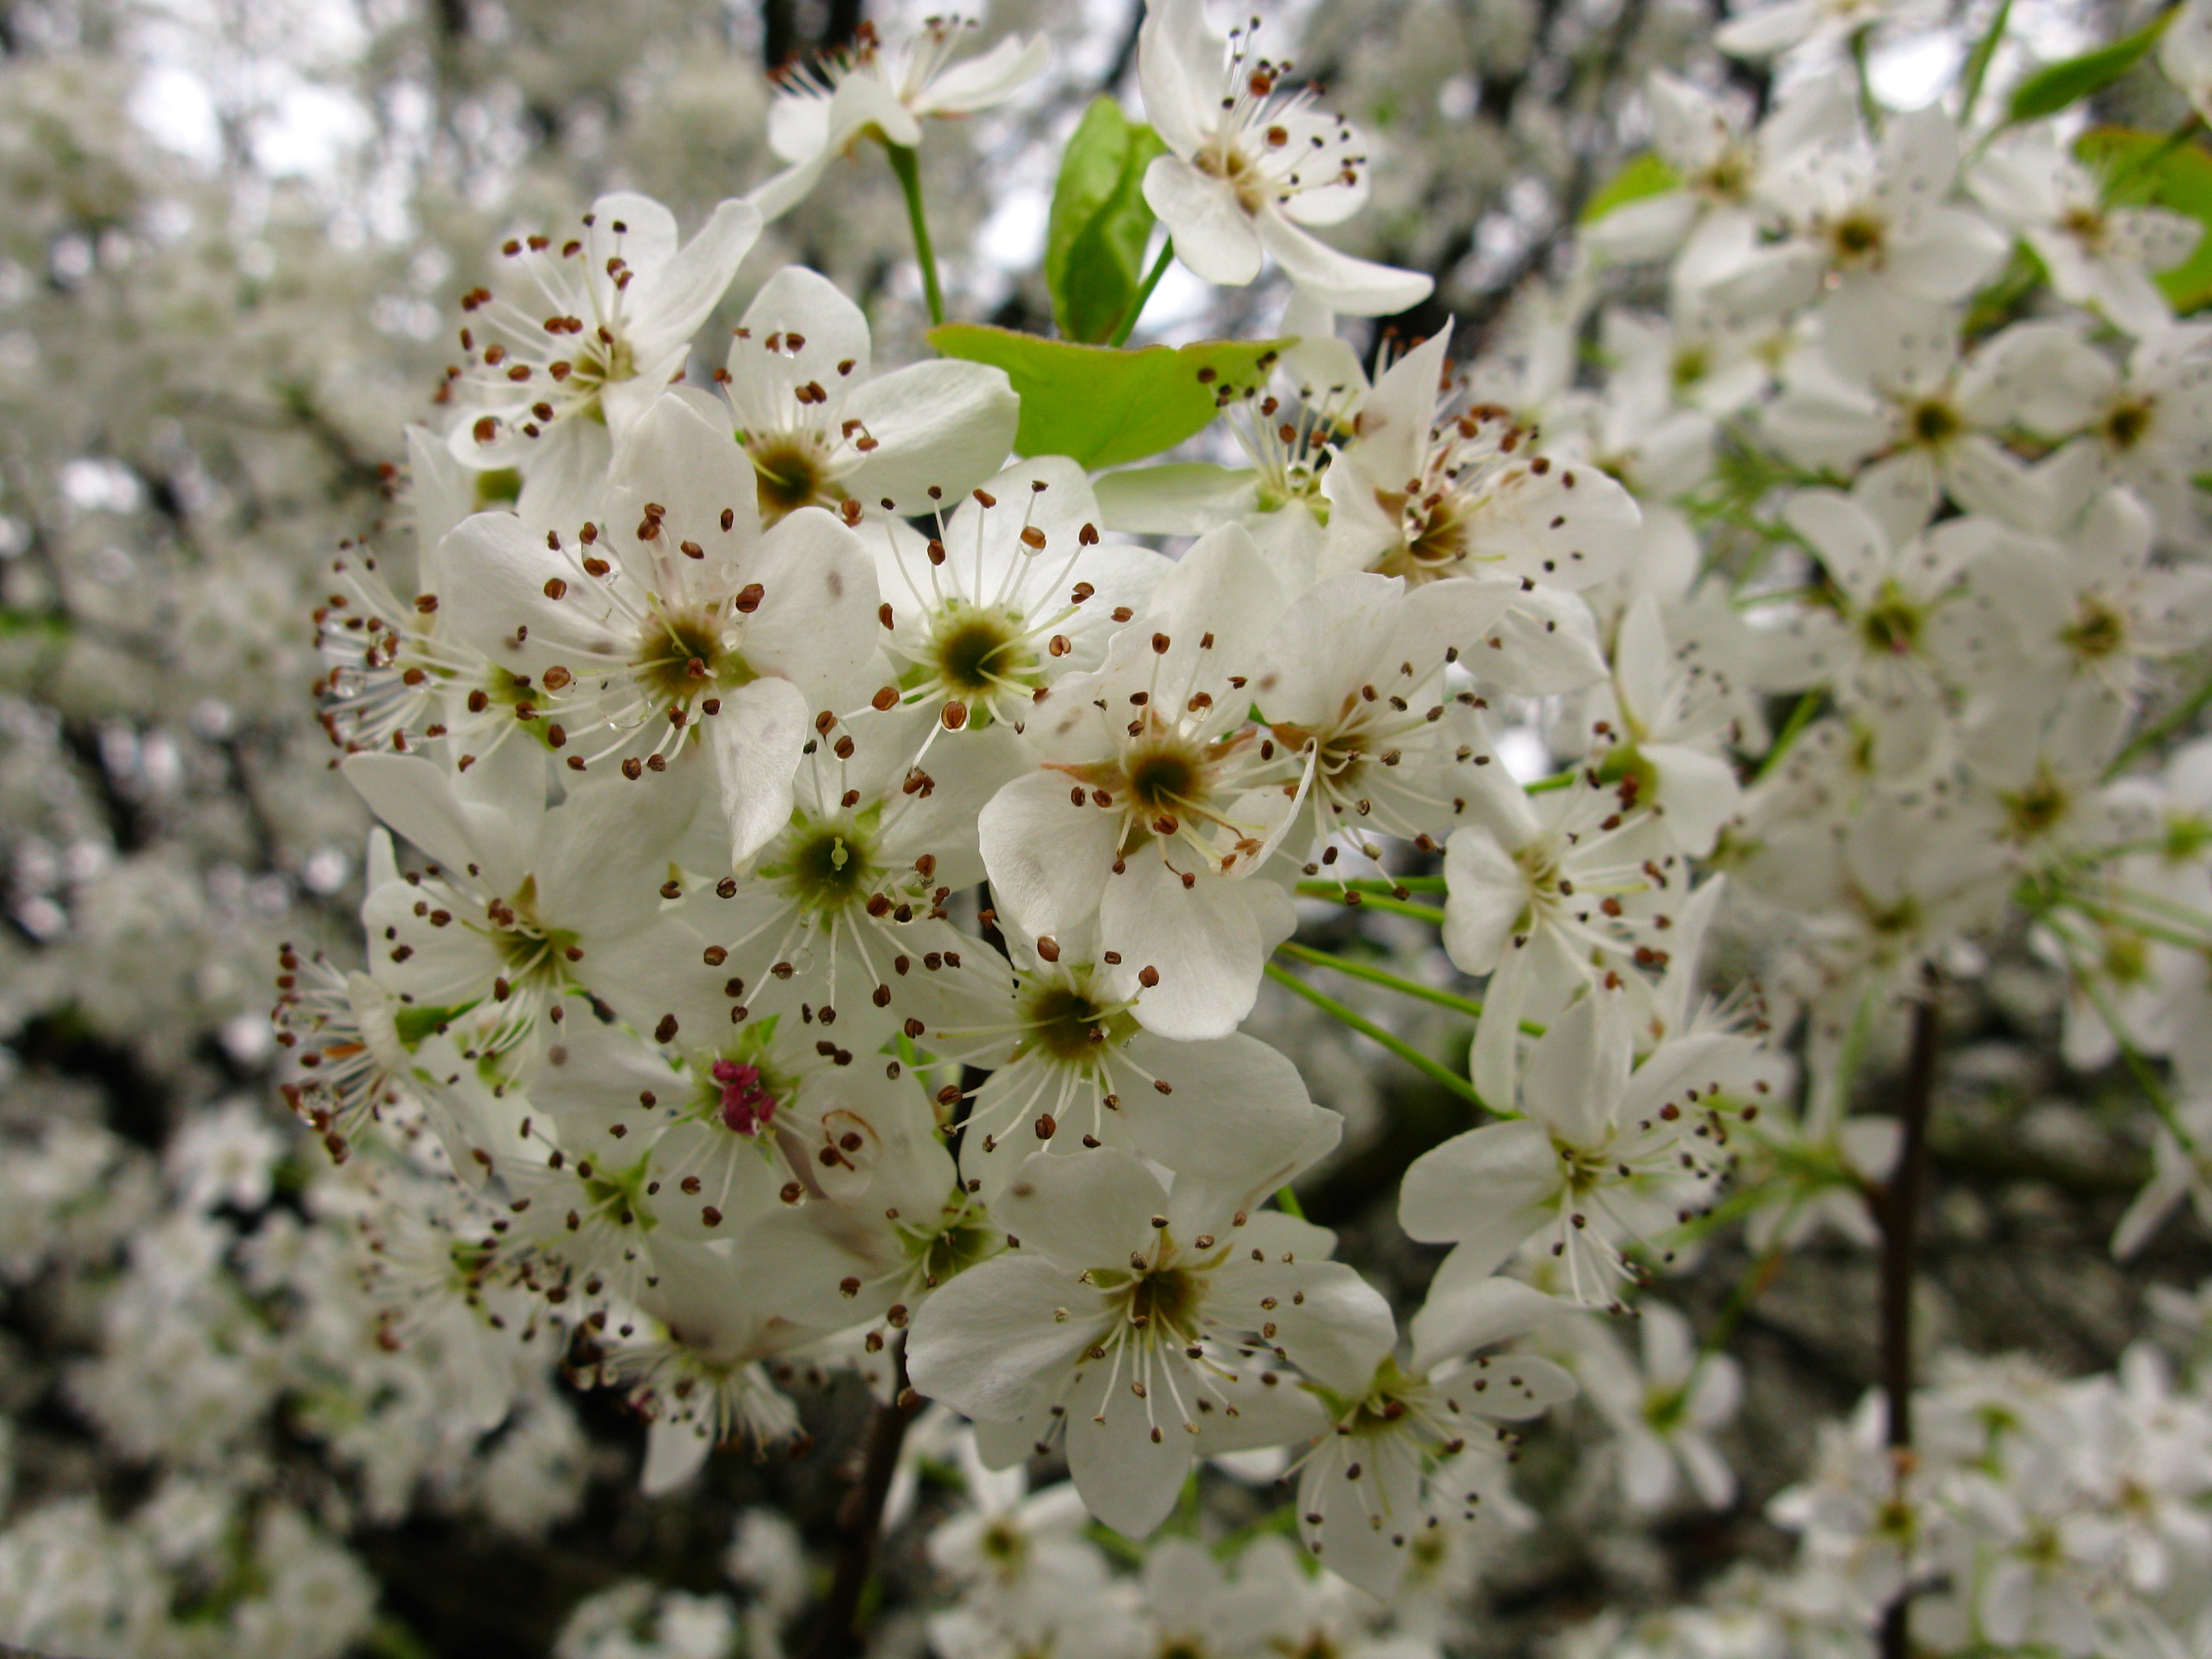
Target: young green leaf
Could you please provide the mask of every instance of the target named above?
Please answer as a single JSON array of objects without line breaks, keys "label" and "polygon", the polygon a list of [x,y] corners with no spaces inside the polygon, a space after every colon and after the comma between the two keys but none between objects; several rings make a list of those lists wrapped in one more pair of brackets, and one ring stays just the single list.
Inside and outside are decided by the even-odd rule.
[{"label": "young green leaf", "polygon": [[1121,465],[1159,453],[1202,429],[1214,418],[1225,393],[1260,384],[1290,340],[1205,342],[1179,348],[1156,345],[1133,350],[1052,341],[993,326],[955,324],[929,331],[931,344],[942,355],[991,364],[1005,369],[1022,402],[1015,447],[1023,455],[1063,454],[1091,469]]},{"label": "young green leaf", "polygon": [[2212,302],[2212,155],[2193,143],[2174,143],[2168,135],[2118,128],[2098,128],[2083,133],[2075,144],[2076,157],[2110,179],[2107,193],[2112,206],[2157,205],[2193,218],[2206,228],[2194,252],[2181,264],[2151,275],[2177,312],[2186,314]]},{"label": "young green leaf", "polygon": [[1582,216],[1583,223],[1591,223],[1629,204],[1680,188],[1682,179],[1674,168],[1656,153],[1645,152],[1626,163],[1589,203]]},{"label": "young green leaf", "polygon": [[2092,52],[2046,65],[2028,76],[2014,89],[2007,110],[2008,124],[2018,124],[2055,113],[2114,82],[2154,46],[2173,14],[2169,10],[2135,33]]},{"label": "young green leaf", "polygon": [[1144,252],[1156,217],[1141,194],[1144,171],[1165,148],[1148,125],[1128,123],[1113,98],[1102,96],[1093,101],[1073,137],[1062,162],[1051,209],[1043,269],[1059,330],[1069,340],[1096,343],[1109,338],[1132,303],[1141,279]]}]

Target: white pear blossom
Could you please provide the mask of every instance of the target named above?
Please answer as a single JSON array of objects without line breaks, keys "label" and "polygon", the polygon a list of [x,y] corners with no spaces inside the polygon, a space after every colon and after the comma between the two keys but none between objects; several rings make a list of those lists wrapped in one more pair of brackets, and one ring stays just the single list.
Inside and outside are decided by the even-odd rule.
[{"label": "white pear blossom", "polygon": [[1340,313],[1373,316],[1405,310],[1429,295],[1430,277],[1344,255],[1319,240],[1305,227],[1339,224],[1358,211],[1368,197],[1363,141],[1348,122],[1318,112],[1311,89],[1285,90],[1288,68],[1255,56],[1249,27],[1218,36],[1206,23],[1202,0],[1149,0],[1139,42],[1139,70],[1148,118],[1172,154],[1155,158],[1146,172],[1143,193],[1175,241],[1180,259],[1202,279],[1232,286],[1251,283],[1271,257],[1303,293]]},{"label": "white pear blossom", "polygon": [[724,201],[691,240],[679,246],[674,216],[657,202],[630,191],[599,198],[574,231],[510,238],[500,250],[509,264],[496,290],[477,288],[464,297],[461,343],[469,368],[451,371],[450,383],[467,397],[447,437],[452,455],[467,467],[582,471],[605,464],[607,435],[617,435],[649,405],[683,363],[692,337],[726,289],[740,262],[760,233],[761,215],[745,202]]}]

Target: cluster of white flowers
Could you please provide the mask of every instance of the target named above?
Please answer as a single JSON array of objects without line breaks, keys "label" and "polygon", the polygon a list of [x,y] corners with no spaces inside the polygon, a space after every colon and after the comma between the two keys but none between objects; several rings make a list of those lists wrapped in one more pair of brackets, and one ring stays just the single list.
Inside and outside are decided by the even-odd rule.
[{"label": "cluster of white flowers", "polygon": [[[2015,1651],[2076,1656],[2197,1652],[2212,1630],[2212,1395],[2200,1365],[2178,1380],[2166,1357],[2147,1341],[2130,1349],[2116,1372],[2060,1382],[2026,1362],[1948,1357],[1913,1406],[1921,1431],[1910,1455],[1884,1447],[1881,1400],[1871,1397],[1849,1422],[1824,1423],[1810,1478],[1773,1500],[1771,1519],[1801,1539],[1796,1561],[1784,1571],[1745,1568],[1718,1580],[1702,1605],[1638,1620],[1611,1615],[1574,1633],[1561,1651],[1581,1657],[1865,1652],[1880,1614],[1908,1584],[1917,1586],[1914,1638],[1937,1651]],[[2203,1344],[2205,1300],[2171,1295],[2168,1312],[2184,1347]]]},{"label": "cluster of white flowers", "polygon": [[[1570,1634],[1567,1652],[2115,1654],[2161,1658],[2212,1643],[2212,1301],[2167,1293],[2174,1361],[2130,1346],[2116,1370],[2064,1382],[2009,1358],[1917,1355],[1930,1382],[1824,1426],[1812,1470],[1771,1503],[1729,1428],[1755,1384],[1730,1335],[1793,1253],[1881,1246],[1885,1366],[1913,1376],[1911,1217],[1923,1202],[1940,1009],[2009,950],[2062,984],[2066,1064],[2125,1066],[2117,1118],[2148,1153],[2112,1251],[2165,1249],[2186,1205],[2212,1224],[2212,329],[2195,134],[2079,131],[2075,96],[2007,86],[2003,9],[1926,107],[1886,108],[1867,73],[1865,6],[1767,5],[1723,33],[1729,52],[1827,52],[1840,74],[1778,76],[1776,102],[1654,70],[1633,100],[1650,145],[1501,325],[1364,320],[1427,315],[1457,279],[1355,257],[1391,188],[1369,137],[1293,64],[1264,55],[1277,24],[1217,31],[1200,0],[1149,0],[1130,33],[1142,120],[1085,117],[1054,196],[1045,283],[1066,340],[945,322],[943,198],[955,121],[1007,118],[1048,71],[1043,38],[1004,34],[982,51],[957,21],[854,39],[771,77],[750,166],[703,197],[505,207],[424,422],[401,428],[381,364],[374,398],[299,391],[283,325],[266,377],[341,475],[328,504],[178,471],[191,730],[86,717],[82,694],[34,687],[69,651],[126,658],[167,601],[100,543],[143,511],[131,473],[85,463],[47,520],[0,497],[7,640],[28,665],[2,714],[1,781],[33,817],[129,828],[210,755],[249,805],[219,880],[173,843],[11,835],[6,999],[33,1062],[72,1045],[135,1085],[123,1040],[189,983],[194,1013],[173,1021],[173,1060],[226,1079],[179,1127],[9,1117],[0,1164],[0,1280],[59,1407],[132,1472],[7,1509],[10,1449],[0,1416],[0,1638],[84,1654],[340,1654],[371,1628],[379,1589],[347,1538],[426,1509],[528,1537],[581,1507],[589,1448],[578,1389],[611,1391],[642,1422],[647,1497],[697,1492],[718,1447],[798,1455],[826,1378],[872,1391],[828,1583],[820,1540],[755,1509],[726,1564],[739,1591],[626,1578],[578,1603],[553,1650],[579,1659],[773,1659],[811,1602],[849,1631],[869,1565],[854,1537],[909,1526],[939,1595],[877,1615],[884,1650],[945,1659],[1431,1659],[1462,1642],[1477,1584],[1515,1536],[1544,1523],[1515,1467],[1532,1437],[1634,1523],[1750,1500],[1798,1538],[1778,1567],[1739,1566],[1668,1613]],[[1373,1103],[1319,1066],[1288,1014],[1334,1017],[1445,1102],[1338,1234],[1307,1218],[1309,1194],[1378,1139]],[[240,1095],[269,1033],[232,1017],[230,963],[282,928],[275,1060],[319,1152]],[[818,199],[884,159],[909,214],[865,289]],[[1121,350],[1171,261],[1250,337]],[[313,607],[321,729],[337,752],[319,793],[272,709],[302,660],[296,615]],[[191,546],[219,498],[289,524],[281,581],[236,580],[246,556]],[[2127,48],[2202,106],[2207,0]],[[1688,1288],[1715,1242],[1739,1230],[1753,1259],[1717,1316]],[[53,264],[62,285],[134,258],[121,232]],[[57,758],[97,755],[107,796],[62,801]],[[57,339],[0,344],[0,377],[29,383]],[[1913,1057],[1887,1097],[1870,1083],[1913,1024]],[[380,822],[342,849],[344,785]]]}]

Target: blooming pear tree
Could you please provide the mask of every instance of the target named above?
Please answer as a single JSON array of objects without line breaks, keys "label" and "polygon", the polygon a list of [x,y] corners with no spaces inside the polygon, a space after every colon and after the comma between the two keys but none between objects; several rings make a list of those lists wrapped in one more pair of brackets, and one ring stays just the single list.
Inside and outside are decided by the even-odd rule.
[{"label": "blooming pear tree", "polygon": [[[2212,1212],[2212,653],[2211,161],[2194,108],[2166,132],[2082,120],[2122,75],[2159,76],[2203,107],[2206,5],[2025,73],[2001,4],[1931,102],[1893,107],[1871,64],[1887,7],[1747,7],[1717,37],[1763,90],[1656,68],[1633,91],[1649,146],[1582,201],[1503,319],[1442,309],[1457,278],[1369,230],[1394,139],[1276,47],[1289,23],[1151,0],[1131,15],[1133,94],[1061,112],[1032,307],[987,305],[933,151],[1057,89],[1045,36],[884,21],[769,77],[746,167],[674,207],[633,188],[506,209],[460,297],[435,397],[388,421],[387,507],[325,538],[307,598],[328,784],[374,817],[342,926],[276,956],[282,1097],[305,1127],[296,1209],[265,1224],[281,1142],[246,1103],[173,1141],[159,1176],[92,1131],[41,1131],[12,1176],[44,1225],[0,1231],[0,1278],[24,1285],[80,1229],[130,1263],[70,1397],[117,1442],[176,1465],[127,1524],[70,1499],[0,1529],[0,1635],[82,1651],[342,1653],[371,1628],[376,1588],[337,1540],[437,1480],[544,1526],[580,1504],[585,1395],[626,1411],[644,1498],[685,1506],[740,1456],[799,1469],[814,1495],[749,1510],[727,1564],[743,1601],[633,1580],[564,1607],[556,1655],[715,1655],[933,1650],[944,1659],[1464,1651],[1518,1535],[1766,1522],[1662,1608],[1615,1607],[1553,1636],[1570,1654],[2177,1655],[2212,1640],[2212,1290],[2164,1282],[2083,1376],[1944,1340],[1925,1305],[1964,1096],[1989,1069],[1973,1022],[2040,975],[2051,1073],[2099,1080],[2120,1165],[2104,1274],[2199,1259]],[[1788,1469],[1746,1445],[1774,1301],[1832,1260],[1859,1273],[1847,1382]],[[289,1368],[334,1376],[282,1409],[358,1467],[359,1512],[222,1495]],[[888,179],[905,212],[875,289],[811,268],[792,227]],[[222,1559],[202,1639],[137,1585],[188,1597]],[[133,1389],[177,1352],[179,1430]],[[885,1576],[904,1540],[934,1581]]]}]

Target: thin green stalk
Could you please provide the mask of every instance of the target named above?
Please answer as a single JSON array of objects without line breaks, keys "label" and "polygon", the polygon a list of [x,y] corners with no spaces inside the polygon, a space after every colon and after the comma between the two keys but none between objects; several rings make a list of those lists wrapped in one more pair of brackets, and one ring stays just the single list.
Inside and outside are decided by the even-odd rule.
[{"label": "thin green stalk", "polygon": [[1126,344],[1151,296],[1174,258],[1174,241],[1170,236],[1164,243],[1159,253],[1129,304],[1109,343],[1110,346],[1118,348]]},{"label": "thin green stalk", "polygon": [[912,234],[933,326],[944,324],[946,317],[935,255],[926,219],[916,151],[908,146],[886,145],[890,163],[899,181],[907,204]]},{"label": "thin green stalk", "polygon": [[[1306,963],[1331,969],[1424,1002],[1480,1019],[1483,1012],[1482,1003],[1368,964],[1292,942],[1278,946],[1278,953]],[[1534,1038],[1544,1036],[1546,1028],[1534,1021],[1522,1020],[1518,1029]]]},{"label": "thin green stalk", "polygon": [[1305,1217],[1302,1204],[1291,1187],[1286,1185],[1276,1192],[1275,1201],[1279,1210],[1292,1218],[1304,1220]]},{"label": "thin green stalk", "polygon": [[1710,1356],[1723,1350],[1753,1302],[1769,1287],[1777,1275],[1787,1252],[1778,1238],[1786,1232],[1796,1206],[1785,1214],[1778,1229],[1778,1240],[1758,1256],[1741,1275],[1703,1342],[1685,1389],[1694,1385],[1699,1370]]},{"label": "thin green stalk", "polygon": [[1572,786],[1579,775],[1574,770],[1570,770],[1534,781],[1522,786],[1524,793],[1533,795],[1552,793]]},{"label": "thin green stalk", "polygon": [[2064,956],[2069,972],[2114,1038],[2126,1066],[2154,1109],[2187,1156],[2201,1164],[2208,1161],[2205,1153],[2181,1119],[2168,1091],[2129,1037],[2124,1026],[2104,989],[2084,967],[2081,952],[2088,943],[2079,939],[2054,910],[2047,908],[2033,913],[2050,927]]},{"label": "thin green stalk", "polygon": [[2185,1154],[2199,1165],[2212,1167],[2203,1147],[2180,1118],[2169,1092],[2128,1036],[2104,990],[2074,963],[2070,941],[2066,943],[2069,965],[2075,969],[2075,978],[2115,1038],[2127,1067]]},{"label": "thin green stalk", "polygon": [[1279,953],[1308,963],[1326,968],[1400,994],[1479,1020],[1482,1014],[1482,1004],[1375,967],[1291,942],[1277,946]]},{"label": "thin green stalk", "polygon": [[1416,893],[1443,895],[1448,891],[1448,883],[1443,877],[1408,876],[1402,878],[1322,878],[1316,884],[1326,886],[1334,893],[1344,890],[1400,898]]},{"label": "thin green stalk", "polygon": [[2111,763],[2104,774],[2107,779],[2116,776],[2136,761],[2188,725],[2212,700],[2212,677],[2209,677],[2182,703],[2137,734]]},{"label": "thin green stalk", "polygon": [[1803,694],[1787,719],[1784,726],[1759,766],[1754,781],[1763,780],[1781,759],[1814,717],[1823,700],[1824,693],[1816,688]]},{"label": "thin green stalk", "polygon": [[1961,105],[1958,118],[1960,128],[1966,128],[1996,52],[2003,39],[2008,26],[2012,0],[2001,0],[1991,22],[1969,57],[1961,94]]},{"label": "thin green stalk", "polygon": [[1297,890],[1301,896],[1337,900],[1349,908],[1374,909],[1441,926],[1446,914],[1441,908],[1408,903],[1384,896],[1360,891],[1357,884],[1313,880],[1298,882]]},{"label": "thin green stalk", "polygon": [[1267,975],[1352,1029],[1369,1037],[1462,1099],[1480,1109],[1487,1109],[1480,1096],[1468,1079],[1340,1002],[1316,989],[1271,961],[1264,969]]},{"label": "thin green stalk", "polygon": [[2131,914],[2123,909],[2077,898],[2074,907],[2082,914],[2107,925],[2187,950],[2203,950],[2212,940],[2203,933],[2190,934],[2159,920]]},{"label": "thin green stalk", "polygon": [[1879,138],[1882,129],[1882,110],[1873,92],[1869,65],[1869,44],[1871,29],[1862,28],[1851,33],[1849,42],[1850,53],[1856,70],[1860,112],[1870,136]]},{"label": "thin green stalk", "polygon": [[2159,916],[2177,927],[2193,927],[2202,932],[2212,933],[2212,914],[2194,906],[2173,901],[2153,890],[2123,883],[2114,884],[2107,890],[2114,903],[2126,909]]}]

